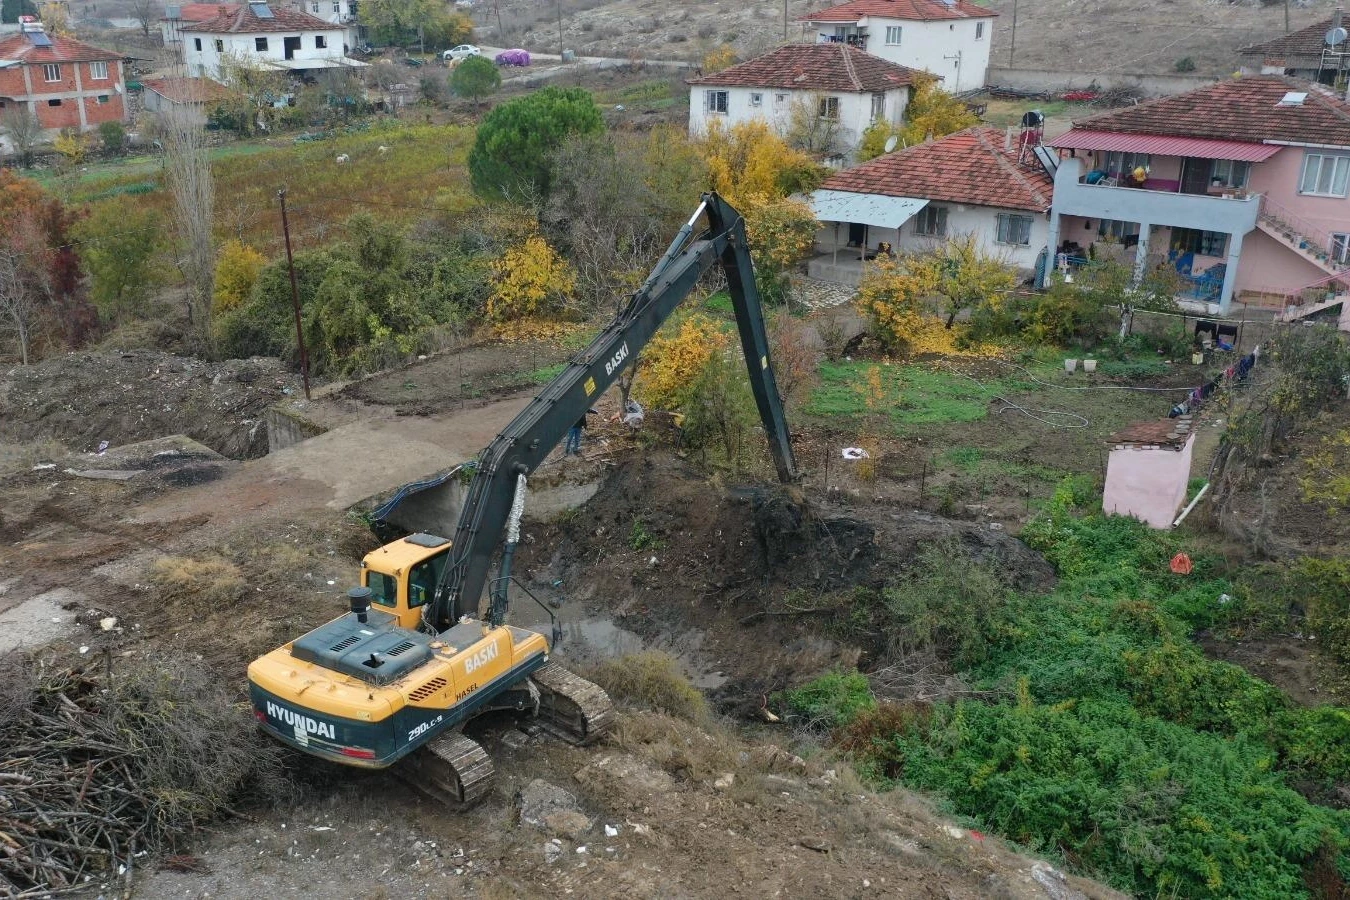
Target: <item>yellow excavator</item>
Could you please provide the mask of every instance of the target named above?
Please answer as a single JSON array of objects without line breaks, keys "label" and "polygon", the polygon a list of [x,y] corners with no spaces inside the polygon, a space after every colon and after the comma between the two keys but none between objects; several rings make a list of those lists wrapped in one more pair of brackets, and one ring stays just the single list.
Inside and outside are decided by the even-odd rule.
[{"label": "yellow excavator", "polygon": [[[254,715],[267,734],[301,751],[339,763],[368,768],[398,767],[402,776],[455,809],[473,804],[490,790],[495,769],[483,748],[461,731],[466,721],[483,712],[506,709],[533,716],[549,731],[574,743],[587,744],[606,732],[614,713],[603,689],[550,661],[550,642],[540,633],[506,624],[511,573],[529,476],[605,389],[613,383],[705,273],[719,263],[726,276],[753,391],[778,474],[784,482],[795,478],[795,466],[783,409],[775,381],[742,217],[715,193],[707,193],[648,278],[611,324],[552,381],[478,457],[453,539],[417,532],[372,551],[362,561],[358,585],[348,592],[350,612],[255,660],[247,670]],[[501,550],[497,577],[488,578],[499,543]],[[480,599],[487,586],[487,615],[480,618]],[[706,216],[707,229],[695,237],[695,226]],[[554,618],[553,642],[561,636]]]}]

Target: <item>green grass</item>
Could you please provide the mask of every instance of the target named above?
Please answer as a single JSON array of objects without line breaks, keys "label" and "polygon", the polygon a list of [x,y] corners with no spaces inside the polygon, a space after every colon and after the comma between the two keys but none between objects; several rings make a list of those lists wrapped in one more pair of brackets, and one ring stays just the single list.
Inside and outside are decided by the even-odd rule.
[{"label": "green grass", "polygon": [[724,291],[719,291],[709,296],[704,303],[704,309],[720,316],[730,318],[734,316],[734,309],[730,295]]},{"label": "green grass", "polygon": [[875,411],[868,409],[862,388],[867,382],[867,371],[878,364],[862,362],[826,363],[819,368],[820,382],[804,408],[808,415],[835,420],[858,420],[874,414],[888,417],[897,433],[907,433],[913,430],[910,426],[974,422],[987,418],[990,401],[997,395],[1035,386],[1005,379],[978,382],[954,373],[917,365],[877,366],[881,374],[884,395]]},{"label": "green grass", "polygon": [[563,372],[567,367],[568,363],[564,362],[539,368],[531,372],[525,376],[528,381],[534,384],[546,384],[551,381]]}]

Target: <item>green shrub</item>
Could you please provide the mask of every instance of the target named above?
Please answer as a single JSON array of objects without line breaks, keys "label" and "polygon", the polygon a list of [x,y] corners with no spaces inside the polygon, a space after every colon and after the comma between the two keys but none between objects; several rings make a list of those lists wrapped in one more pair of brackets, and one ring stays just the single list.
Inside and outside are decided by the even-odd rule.
[{"label": "green shrub", "polygon": [[1007,592],[992,568],[967,558],[958,545],[942,544],[925,548],[908,575],[883,590],[884,615],[882,621],[873,625],[888,636],[887,657],[899,659],[911,654],[931,650],[961,669],[980,663],[988,656],[990,644],[999,626],[1007,599]]},{"label": "green shrub", "polygon": [[877,707],[866,676],[855,671],[850,673],[834,672],[823,675],[795,689],[786,691],[774,697],[775,702],[783,706],[791,718],[815,728],[831,729],[850,724],[858,715]]}]

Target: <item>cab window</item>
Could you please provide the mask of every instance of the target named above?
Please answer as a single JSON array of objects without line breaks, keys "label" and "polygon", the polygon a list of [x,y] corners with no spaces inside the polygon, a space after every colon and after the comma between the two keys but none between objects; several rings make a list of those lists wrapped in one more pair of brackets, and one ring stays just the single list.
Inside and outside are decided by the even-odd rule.
[{"label": "cab window", "polygon": [[372,591],[371,601],[377,605],[392,608],[397,605],[398,593],[398,582],[394,577],[386,574],[370,571],[367,575],[367,585]]},{"label": "cab window", "polygon": [[414,566],[411,572],[409,587],[409,608],[420,607],[433,598],[436,586],[444,570],[449,555],[448,550]]}]

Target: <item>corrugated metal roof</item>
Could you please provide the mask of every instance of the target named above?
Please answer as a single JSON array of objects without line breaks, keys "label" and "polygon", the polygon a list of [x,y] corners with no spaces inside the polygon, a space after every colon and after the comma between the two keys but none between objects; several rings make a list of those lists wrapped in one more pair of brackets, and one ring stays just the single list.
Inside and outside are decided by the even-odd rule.
[{"label": "corrugated metal roof", "polygon": [[1201,138],[1135,134],[1074,128],[1050,142],[1055,148],[1146,153],[1155,155],[1260,162],[1270,158],[1283,148],[1279,145]]},{"label": "corrugated metal roof", "polygon": [[850,222],[877,227],[898,228],[929,203],[929,199],[898,197],[821,189],[812,193],[808,201],[817,219],[832,222]]}]

